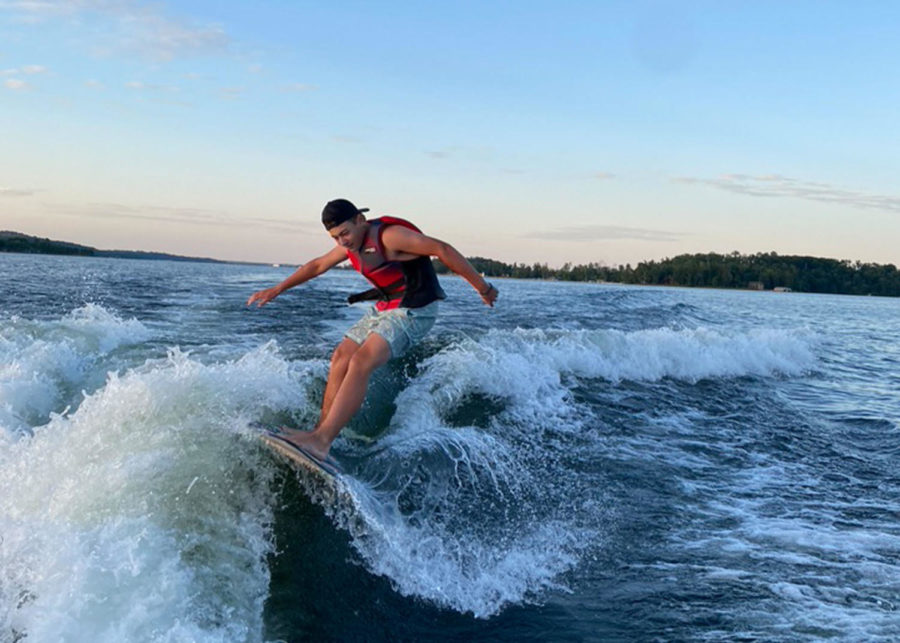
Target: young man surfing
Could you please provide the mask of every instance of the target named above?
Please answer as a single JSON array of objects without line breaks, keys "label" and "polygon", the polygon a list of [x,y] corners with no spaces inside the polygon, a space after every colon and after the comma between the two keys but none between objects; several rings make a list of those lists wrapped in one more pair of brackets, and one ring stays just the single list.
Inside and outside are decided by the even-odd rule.
[{"label": "young man surfing", "polygon": [[363,212],[344,198],[328,202],[322,212],[322,223],[336,244],[335,248],[303,265],[277,286],[253,293],[246,304],[263,306],[287,290],[315,278],[348,259],[356,269],[372,283],[373,289],[348,298],[350,302],[376,299],[375,307],[345,333],[344,337],[333,353],[319,420],[312,431],[286,429],[281,437],[321,463],[325,461],[333,441],[362,405],[372,373],[391,359],[399,357],[424,337],[434,324],[438,311],[438,301],[445,298],[431,263],[431,257],[436,257],[451,270],[465,279],[478,293],[486,305],[493,306],[498,296],[497,289],[481,277],[461,253],[449,244],[425,235],[410,222],[395,217],[383,217],[367,221]]}]

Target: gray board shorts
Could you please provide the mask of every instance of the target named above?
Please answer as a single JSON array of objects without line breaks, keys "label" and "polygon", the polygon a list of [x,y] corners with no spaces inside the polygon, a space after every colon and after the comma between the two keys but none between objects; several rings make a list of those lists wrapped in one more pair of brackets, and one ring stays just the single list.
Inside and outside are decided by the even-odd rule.
[{"label": "gray board shorts", "polygon": [[364,316],[345,333],[345,337],[361,345],[371,333],[376,333],[385,339],[390,346],[392,358],[399,358],[411,347],[422,340],[435,324],[439,308],[439,302],[435,301],[423,307],[417,308],[398,308],[381,311],[371,307]]}]

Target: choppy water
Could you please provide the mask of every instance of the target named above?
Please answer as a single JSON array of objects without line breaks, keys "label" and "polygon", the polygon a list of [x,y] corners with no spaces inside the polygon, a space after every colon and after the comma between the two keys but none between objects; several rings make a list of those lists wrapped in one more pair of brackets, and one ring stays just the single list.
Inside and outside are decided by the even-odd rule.
[{"label": "choppy water", "polygon": [[236,641],[399,638],[702,641],[897,640],[900,636],[900,353],[897,342],[900,300],[504,281],[500,307],[488,311],[462,281],[442,279],[450,298],[426,343],[375,376],[365,408],[335,445],[361,508],[321,501],[321,491],[260,448],[248,426],[255,421],[289,421],[305,427],[316,417],[331,348],[361,311],[343,305],[343,297],[363,286],[358,275],[333,272],[258,311],[243,308],[248,294],[283,278],[289,269],[0,254],[0,641]]}]

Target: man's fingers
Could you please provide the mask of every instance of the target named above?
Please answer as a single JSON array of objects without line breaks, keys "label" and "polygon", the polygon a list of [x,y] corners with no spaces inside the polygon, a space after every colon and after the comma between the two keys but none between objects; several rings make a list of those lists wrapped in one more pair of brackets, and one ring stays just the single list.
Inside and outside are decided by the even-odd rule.
[{"label": "man's fingers", "polygon": [[481,296],[485,304],[493,307],[496,300],[498,299],[499,293],[498,289],[491,284],[488,292]]},{"label": "man's fingers", "polygon": [[268,300],[265,296],[265,291],[259,291],[250,296],[246,303],[247,306],[250,306],[256,303],[258,308],[265,304]]}]

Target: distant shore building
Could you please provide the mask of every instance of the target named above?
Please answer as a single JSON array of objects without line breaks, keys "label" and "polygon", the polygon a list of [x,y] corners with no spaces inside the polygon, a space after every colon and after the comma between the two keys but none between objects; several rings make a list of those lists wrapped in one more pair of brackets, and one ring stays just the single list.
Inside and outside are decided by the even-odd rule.
[{"label": "distant shore building", "polygon": [[764,286],[763,282],[757,281],[753,281],[748,283],[748,289],[752,290],[756,290],[760,291],[764,290]]}]

